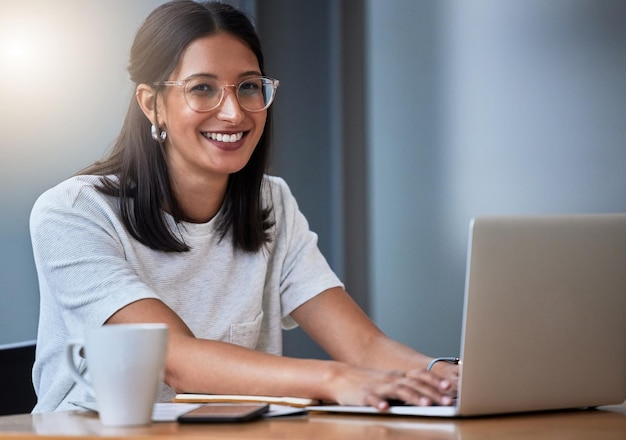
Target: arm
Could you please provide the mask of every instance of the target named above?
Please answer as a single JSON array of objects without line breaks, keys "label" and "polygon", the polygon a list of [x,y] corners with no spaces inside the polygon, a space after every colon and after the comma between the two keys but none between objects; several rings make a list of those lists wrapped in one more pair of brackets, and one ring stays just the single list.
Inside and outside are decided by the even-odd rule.
[{"label": "arm", "polygon": [[[413,377],[398,372],[356,367],[340,361],[329,361],[287,358],[263,353],[222,342],[197,339],[175,313],[158,300],[147,299],[137,301],[119,310],[110,317],[107,323],[139,322],[165,322],[171,327],[166,364],[165,382],[179,392],[275,395],[288,395],[334,401],[345,404],[370,405],[383,409],[387,407],[386,399],[401,399],[417,404],[428,404],[432,401],[450,403],[442,399],[443,392],[435,391],[442,386],[440,379],[433,375],[421,372]],[[294,313],[298,316],[303,315],[301,307]],[[332,295],[332,290],[321,295]]]},{"label": "arm", "polygon": [[360,367],[380,370],[395,371],[399,370],[405,372],[408,377],[417,379],[415,393],[410,392],[411,398],[406,400],[415,402],[417,398],[425,397],[429,400],[443,403],[442,397],[455,395],[458,378],[458,366],[439,362],[432,369],[432,374],[425,372],[426,365],[432,358],[424,355],[407,346],[389,338],[381,332],[342,288],[334,288],[324,292],[301,306],[291,314],[294,318],[310,336],[336,360]]},{"label": "arm", "polygon": [[108,319],[107,323],[142,322],[161,322],[169,325],[169,339],[164,381],[177,392],[186,392],[228,394],[288,395],[322,399],[332,399],[332,394],[327,385],[335,363],[314,360],[294,359],[277,356],[245,348],[229,343],[196,338],[181,319],[160,300],[146,299],[132,303],[116,312]]}]

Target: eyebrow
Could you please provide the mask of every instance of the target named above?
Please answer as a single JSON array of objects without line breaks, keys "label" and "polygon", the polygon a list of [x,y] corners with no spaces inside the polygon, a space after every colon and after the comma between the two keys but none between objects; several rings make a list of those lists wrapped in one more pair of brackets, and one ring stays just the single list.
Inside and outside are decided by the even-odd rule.
[{"label": "eyebrow", "polygon": [[[212,73],[200,72],[199,73],[195,73],[188,76],[186,79],[194,78],[199,77],[208,77],[212,78],[219,79],[217,75]],[[244,72],[238,75],[239,78],[243,78],[251,76],[262,76],[262,73],[256,70],[252,70]]]}]

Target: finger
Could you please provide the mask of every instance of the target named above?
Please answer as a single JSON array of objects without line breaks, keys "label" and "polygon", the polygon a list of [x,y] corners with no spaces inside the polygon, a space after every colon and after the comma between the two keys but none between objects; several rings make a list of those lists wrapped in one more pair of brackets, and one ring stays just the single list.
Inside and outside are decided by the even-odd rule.
[{"label": "finger", "polygon": [[402,385],[397,387],[394,394],[395,394],[397,399],[408,404],[420,406],[429,406],[433,404],[434,400],[425,393],[416,389],[412,386],[406,385]]},{"label": "finger", "polygon": [[445,378],[442,378],[424,370],[412,370],[406,373],[406,377],[412,379],[429,386],[433,389],[438,390],[439,393],[447,394],[454,387],[451,381]]},{"label": "finger", "polygon": [[390,400],[398,400],[413,405],[428,406],[435,402],[439,402],[441,397],[438,392],[429,385],[421,383],[414,379],[402,377],[391,381],[380,383],[369,390],[369,404],[373,406],[380,405],[379,401],[382,400],[388,405]]},{"label": "finger", "polygon": [[419,375],[418,378],[407,377],[402,384],[398,386],[398,392],[405,401],[418,405],[430,405],[434,402],[443,405],[448,405],[452,403],[452,397],[449,393],[449,383],[443,380],[437,379],[433,380],[432,378],[425,375]]},{"label": "finger", "polygon": [[373,407],[381,411],[386,411],[390,407],[389,403],[386,398],[380,395],[373,393],[371,393],[365,396],[365,404],[369,406]]}]

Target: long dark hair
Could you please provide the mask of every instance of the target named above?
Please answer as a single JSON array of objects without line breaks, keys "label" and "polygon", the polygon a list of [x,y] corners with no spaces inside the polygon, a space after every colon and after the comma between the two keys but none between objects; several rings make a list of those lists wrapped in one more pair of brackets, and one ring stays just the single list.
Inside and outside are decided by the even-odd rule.
[{"label": "long dark hair", "polygon": [[[156,250],[181,252],[189,250],[189,246],[170,229],[165,214],[165,207],[177,223],[186,219],[173,193],[162,143],[156,142],[150,135],[151,124],[133,96],[121,131],[110,152],[103,160],[97,162],[78,173],[102,176],[100,190],[107,194],[117,196],[123,221],[130,234],[144,244]],[[176,0],[161,5],[150,14],[137,32],[131,51],[128,71],[133,83],[151,85],[155,82],[166,80],[176,67],[185,48],[196,39],[220,32],[230,33],[245,42],[256,56],[262,74],[265,74],[260,41],[254,27],[244,14],[230,5],[209,1],[201,4],[191,0]],[[263,177],[268,167],[271,125],[271,109],[268,109],[265,129],[249,161],[243,169],[229,176],[224,205],[217,223],[222,238],[231,230],[235,248],[252,252],[257,251],[270,240],[269,230],[273,224],[270,220],[271,207],[262,207],[261,193]]]}]

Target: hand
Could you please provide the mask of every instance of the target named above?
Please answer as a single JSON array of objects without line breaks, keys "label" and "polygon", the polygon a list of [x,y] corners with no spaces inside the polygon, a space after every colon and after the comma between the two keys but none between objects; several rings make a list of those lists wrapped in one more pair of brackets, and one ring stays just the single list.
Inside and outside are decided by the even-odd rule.
[{"label": "hand", "polygon": [[339,404],[354,405],[368,405],[384,411],[389,408],[389,400],[400,400],[413,405],[426,406],[434,404],[445,405],[451,405],[456,394],[456,384],[450,379],[441,377],[432,372],[428,372],[422,369],[405,372],[399,371],[384,371],[358,368],[344,365],[344,370],[340,373],[334,386],[335,394],[335,399]]},{"label": "hand", "polygon": [[460,364],[456,364],[445,362],[438,362],[431,368],[431,372],[441,378],[449,380],[452,384],[452,388],[455,396],[458,387],[458,383]]}]

